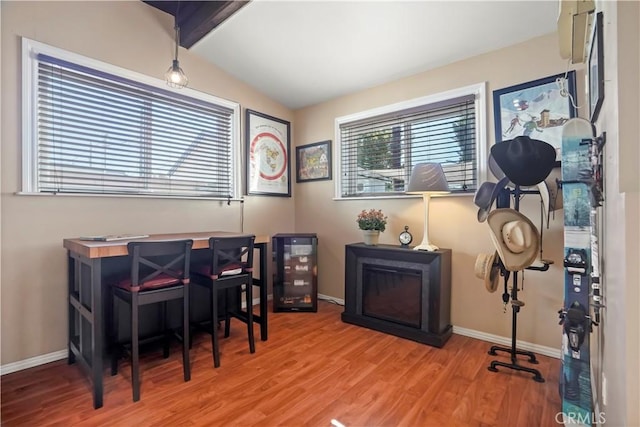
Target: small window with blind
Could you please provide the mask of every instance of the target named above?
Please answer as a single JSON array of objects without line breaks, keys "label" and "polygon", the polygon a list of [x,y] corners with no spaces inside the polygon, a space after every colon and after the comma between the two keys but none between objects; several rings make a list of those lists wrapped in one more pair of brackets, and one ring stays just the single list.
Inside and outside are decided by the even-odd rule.
[{"label": "small window with blind", "polygon": [[27,39],[23,39],[23,193],[153,196],[157,197],[240,198],[241,161],[239,135],[239,105],[191,89],[173,90],[167,87],[164,81],[139,74]]},{"label": "small window with blind", "polygon": [[416,99],[336,119],[336,134],[339,172],[336,187],[336,198],[360,198],[405,195],[412,169],[416,164],[438,162],[442,166],[452,193],[474,194],[480,181],[478,164],[483,164],[485,137],[484,113],[485,109],[484,83],[439,94]]}]

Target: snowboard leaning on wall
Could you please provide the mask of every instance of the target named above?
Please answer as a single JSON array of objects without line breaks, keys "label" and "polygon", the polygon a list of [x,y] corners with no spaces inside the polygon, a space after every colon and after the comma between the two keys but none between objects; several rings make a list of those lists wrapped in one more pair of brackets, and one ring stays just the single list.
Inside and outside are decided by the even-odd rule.
[{"label": "snowboard leaning on wall", "polygon": [[562,369],[560,381],[560,390],[562,401],[562,411],[566,424],[591,426],[594,422],[590,366],[590,336],[592,321],[590,314],[590,305],[593,265],[592,254],[592,243],[597,223],[597,204],[595,200],[602,196],[597,193],[596,178],[594,174],[593,159],[594,129],[589,120],[574,118],[564,123],[562,137],[562,191],[564,215],[564,306],[561,313],[563,335],[562,344]]}]

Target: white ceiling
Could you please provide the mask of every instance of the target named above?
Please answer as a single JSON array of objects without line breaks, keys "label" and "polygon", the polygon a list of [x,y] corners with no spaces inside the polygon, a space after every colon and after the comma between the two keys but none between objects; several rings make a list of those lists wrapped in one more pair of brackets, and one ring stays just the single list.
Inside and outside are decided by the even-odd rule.
[{"label": "white ceiling", "polygon": [[464,1],[321,1],[301,0],[293,1],[253,0],[189,49],[291,109],[301,108],[503,47],[556,31],[558,0]]}]

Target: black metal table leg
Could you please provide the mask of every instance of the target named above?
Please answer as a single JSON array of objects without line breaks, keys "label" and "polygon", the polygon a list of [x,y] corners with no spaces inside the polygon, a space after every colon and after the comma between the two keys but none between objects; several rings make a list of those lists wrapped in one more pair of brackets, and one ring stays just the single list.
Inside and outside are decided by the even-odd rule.
[{"label": "black metal table leg", "polygon": [[68,257],[69,292],[68,299],[69,309],[68,330],[68,364],[79,362],[81,366],[89,372],[93,386],[93,394],[94,408],[97,409],[103,406],[103,381],[102,377],[103,359],[103,305],[101,275],[101,262],[99,258],[91,259],[69,252]]},{"label": "black metal table leg", "polygon": [[268,286],[268,280],[267,261],[268,257],[267,248],[267,243],[260,244],[260,271],[261,281],[260,296],[261,336],[261,340],[265,341],[268,339],[267,316],[268,310],[267,306]]},{"label": "black metal table leg", "polygon": [[260,324],[261,341],[266,341],[268,338],[267,315],[268,309],[267,305],[268,291],[268,279],[267,264],[268,260],[267,247],[267,242],[264,243],[256,243],[255,248],[259,250],[260,279],[253,279],[254,286],[259,286],[260,290],[259,294],[260,298],[259,305],[259,310],[260,314],[258,316],[254,316],[254,321]]},{"label": "black metal table leg", "polygon": [[94,391],[94,408],[97,409],[103,406],[103,310],[103,298],[101,266],[101,259],[95,259],[91,261],[92,267],[90,283],[92,298],[92,305],[91,310],[93,321],[91,322],[92,328],[92,341],[91,358],[92,376]]}]

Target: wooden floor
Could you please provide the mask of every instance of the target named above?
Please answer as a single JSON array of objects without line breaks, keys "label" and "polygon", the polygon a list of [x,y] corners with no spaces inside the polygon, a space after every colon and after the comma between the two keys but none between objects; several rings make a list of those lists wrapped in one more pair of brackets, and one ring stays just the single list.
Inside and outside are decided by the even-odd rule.
[{"label": "wooden floor", "polygon": [[558,392],[559,360],[541,356],[536,366],[547,382],[535,383],[530,374],[506,369],[494,374],[486,369],[492,359],[509,360],[505,353],[497,357],[488,355],[489,343],[454,334],[443,348],[439,349],[341,322],[342,307],[321,300],[318,313],[269,313],[269,341],[256,340],[256,354],[249,354],[244,324],[233,320],[231,337],[221,340],[221,367],[214,370],[209,335],[195,335],[192,353],[192,380],[183,382],[180,345],[176,343],[169,359],[162,359],[161,352],[145,353],[141,359],[141,401],[132,403],[129,364],[123,360],[118,376],[111,377],[105,368],[104,407],[93,410],[90,382],[79,367],[61,361],[6,375],[1,377],[1,426],[149,426],[330,426],[332,418],[348,426],[554,426],[556,414],[561,410]]}]

